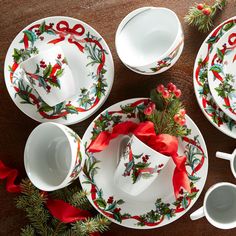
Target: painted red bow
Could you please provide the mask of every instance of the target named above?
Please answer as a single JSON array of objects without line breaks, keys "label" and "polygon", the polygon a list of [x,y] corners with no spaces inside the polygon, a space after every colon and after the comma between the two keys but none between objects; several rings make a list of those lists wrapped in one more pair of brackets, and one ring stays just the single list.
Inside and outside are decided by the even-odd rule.
[{"label": "painted red bow", "polygon": [[81,52],[83,52],[84,47],[80,44],[83,40],[79,40],[74,36],[82,36],[85,32],[85,28],[80,24],[75,24],[71,29],[67,21],[61,21],[57,23],[56,28],[56,33],[59,34],[59,38],[52,40],[47,43],[51,43],[56,44],[59,42],[63,41],[65,38],[65,36],[70,35],[69,39],[68,37],[68,42],[76,45]]}]

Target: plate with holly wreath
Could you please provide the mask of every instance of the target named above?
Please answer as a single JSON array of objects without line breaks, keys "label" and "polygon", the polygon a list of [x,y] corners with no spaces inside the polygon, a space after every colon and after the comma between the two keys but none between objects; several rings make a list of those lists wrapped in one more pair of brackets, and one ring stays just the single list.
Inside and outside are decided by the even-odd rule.
[{"label": "plate with holly wreath", "polygon": [[198,52],[195,62],[193,74],[193,78],[195,93],[198,103],[203,113],[210,122],[212,124],[219,130],[225,134],[233,138],[236,138],[236,122],[225,113],[218,105],[213,97],[209,86],[208,75],[208,67],[209,61],[211,54],[215,47],[218,41],[230,30],[235,29],[236,25],[236,16],[225,21],[214,29],[203,42]]},{"label": "plate with holly wreath", "polygon": [[[110,92],[113,83],[114,75],[114,66],[112,56],[108,46],[102,36],[90,26],[82,21],[73,18],[60,16],[55,16],[42,19],[34,22],[22,30],[15,38],[11,44],[6,55],[4,72],[6,87],[13,101],[20,110],[33,119],[39,122],[53,121],[59,123],[69,125],[79,122],[89,117],[100,108],[107,98]],[[21,62],[35,55],[44,50],[50,49],[54,45],[59,45],[63,50],[72,71],[74,78],[78,79],[79,86],[77,95],[55,106],[51,107],[44,102],[33,88],[32,88],[22,80],[22,75],[19,71],[19,66]],[[55,86],[53,83],[48,86]]]},{"label": "plate with holly wreath", "polygon": [[236,32],[235,27],[224,34],[224,35],[218,42],[215,46],[213,50],[209,59],[208,76],[208,80],[210,89],[213,97],[220,108],[230,117],[234,120],[236,120],[236,66]]},{"label": "plate with holly wreath", "polygon": [[[147,189],[136,196],[129,195],[120,189],[114,182],[114,174],[117,164],[117,155],[119,144],[122,138],[122,135],[112,140],[107,148],[100,152],[89,152],[87,148],[94,139],[103,131],[111,131],[113,126],[125,121],[130,121],[139,123],[145,108],[150,100],[143,98],[124,100],[110,107],[103,112],[90,124],[83,137],[82,141],[86,147],[86,153],[87,157],[83,172],[80,176],[80,181],[83,188],[88,194],[88,198],[94,207],[102,214],[108,218],[113,222],[125,227],[139,229],[148,229],[160,227],[171,223],[183,216],[194,204],[202,191],[207,177],[208,167],[208,158],[206,146],[203,138],[199,130],[193,121],[186,115],[186,126],[191,132],[186,136],[179,138],[179,146],[178,151],[179,155],[186,155],[186,160],[185,165],[188,175],[191,191],[187,192],[182,189],[176,198],[173,188],[172,177],[175,166],[172,158],[159,175]],[[143,161],[147,164],[148,160],[144,160],[141,156],[140,163]]]}]

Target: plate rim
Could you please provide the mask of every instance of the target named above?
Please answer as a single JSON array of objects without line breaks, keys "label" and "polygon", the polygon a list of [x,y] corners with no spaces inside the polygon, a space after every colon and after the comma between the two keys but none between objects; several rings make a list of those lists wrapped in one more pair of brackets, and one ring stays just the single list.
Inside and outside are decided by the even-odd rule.
[{"label": "plate rim", "polygon": [[[109,96],[113,86],[115,77],[115,73],[114,60],[110,49],[107,43],[103,37],[91,26],[85,22],[79,19],[73,17],[65,16],[51,16],[47,17],[41,18],[32,22],[18,32],[14,38],[11,42],[8,48],[4,58],[4,82],[7,89],[9,95],[14,105],[24,114],[28,117],[37,122],[42,123],[49,122],[53,121],[53,122],[65,125],[71,125],[79,123],[87,119],[96,113],[103,105]],[[24,30],[28,29],[28,27],[40,21],[52,19],[60,19],[58,18],[69,20],[73,20],[81,23],[85,25],[90,29],[91,29],[102,39],[104,44],[107,48],[105,49],[107,50],[110,57],[111,63],[111,79],[110,86],[107,87],[106,94],[94,108],[94,109],[90,110],[91,112],[90,114],[74,121],[68,122],[68,119],[63,122],[58,122],[58,119],[54,119],[52,120],[40,118],[38,119],[27,114],[27,112],[21,107],[16,103],[16,99],[12,96],[8,87],[7,81],[7,77],[6,75],[8,70],[7,59],[8,55],[10,54],[10,50],[15,43],[15,41],[19,34],[23,32]],[[78,113],[77,116],[79,115]]]}]

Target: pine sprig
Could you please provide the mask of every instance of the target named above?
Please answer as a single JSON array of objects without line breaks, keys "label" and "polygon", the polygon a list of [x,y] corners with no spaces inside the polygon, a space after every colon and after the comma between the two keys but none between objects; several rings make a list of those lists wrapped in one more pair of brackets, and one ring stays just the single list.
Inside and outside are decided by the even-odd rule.
[{"label": "pine sprig", "polygon": [[199,31],[204,32],[206,32],[210,30],[210,29],[213,25],[213,20],[217,12],[217,10],[223,10],[227,2],[227,0],[216,0],[213,5],[209,5],[205,3],[201,4],[195,3],[195,6],[194,6],[190,8],[188,13],[185,17],[185,22],[189,24],[190,25],[197,27]]},{"label": "pine sprig", "polygon": [[101,233],[109,229],[110,221],[106,218],[99,214],[86,220],[82,221],[78,221],[72,224],[66,224],[61,222],[57,219],[52,216],[46,208],[45,204],[48,198],[49,197],[53,199],[60,199],[65,201],[76,207],[87,210],[93,208],[87,199],[87,192],[83,191],[79,186],[79,183],[76,181],[70,186],[60,190],[50,193],[46,194],[38,189],[27,179],[22,181],[21,185],[22,193],[16,200],[16,204],[17,208],[24,210],[28,219],[30,224],[26,225],[21,231],[21,236],[85,236],[89,236],[90,233],[99,232]]},{"label": "pine sprig", "polygon": [[87,219],[86,221],[79,221],[75,223],[74,223],[72,228],[77,234],[78,235],[82,236],[86,236],[92,233],[97,232],[103,233],[109,229],[110,221],[106,218],[101,215],[97,215],[96,217]]}]

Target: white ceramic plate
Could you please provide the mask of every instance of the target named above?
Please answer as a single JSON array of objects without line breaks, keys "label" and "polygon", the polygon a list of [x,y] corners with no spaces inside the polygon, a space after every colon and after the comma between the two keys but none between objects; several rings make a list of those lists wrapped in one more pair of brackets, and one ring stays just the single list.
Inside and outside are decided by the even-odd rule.
[{"label": "white ceramic plate", "polygon": [[[114,171],[117,165],[117,154],[119,141],[121,137],[112,140],[108,148],[99,153],[87,153],[87,158],[84,173],[80,175],[80,179],[83,189],[89,192],[88,198],[94,207],[113,222],[129,228],[144,229],[148,229],[160,227],[171,223],[181,217],[191,208],[198,198],[204,186],[207,177],[208,167],[208,159],[206,146],[203,138],[199,130],[192,120],[187,115],[187,127],[193,132],[184,140],[180,140],[179,145],[179,155],[187,155],[186,167],[191,183],[192,194],[185,192],[176,200],[173,189],[172,180],[173,171],[175,166],[171,159],[156,180],[148,187],[146,191],[134,197],[123,192],[114,184]],[[136,98],[120,102],[110,107],[99,115],[91,124],[86,131],[83,137],[82,141],[85,145],[89,145],[93,137],[103,130],[110,130],[113,124],[128,120],[139,122],[138,116],[139,110],[147,99]],[[192,141],[186,140],[191,139]],[[191,142],[196,144],[188,143]]]},{"label": "white ceramic plate", "polygon": [[[5,82],[9,93],[12,99],[20,110],[33,119],[40,122],[52,121],[63,124],[70,125],[81,121],[87,118],[100,108],[107,98],[110,92],[113,83],[114,75],[114,66],[111,53],[104,39],[91,27],[82,21],[68,17],[56,16],[39,20],[29,25],[17,35],[11,44],[6,55],[4,75],[5,75]],[[60,45],[64,51],[69,64],[72,70],[74,77],[79,80],[80,88],[76,96],[68,100],[53,107],[50,107],[42,101],[38,94],[33,89],[23,82],[17,68],[22,61],[53,45]]]},{"label": "white ceramic plate", "polygon": [[230,117],[234,120],[236,120],[236,85],[235,81],[236,77],[236,29],[234,28],[225,33],[221,38],[214,47],[214,49],[211,54],[209,59],[208,76],[208,80],[211,93],[216,102],[221,109]]},{"label": "white ceramic plate", "polygon": [[222,111],[216,103],[211,94],[208,82],[208,66],[209,58],[213,49],[215,45],[224,34],[230,29],[235,28],[236,22],[236,17],[227,20],[214,29],[208,36],[204,41],[199,50],[196,58],[194,68],[193,75],[194,87],[197,100],[201,109],[203,113],[210,122],[212,124],[218,129],[225,134],[233,138],[236,138],[236,124],[234,120],[233,120]]}]

